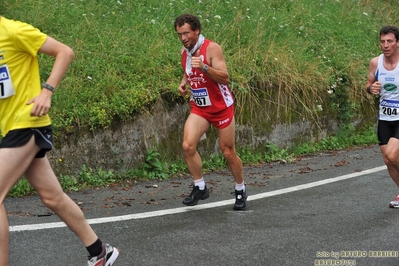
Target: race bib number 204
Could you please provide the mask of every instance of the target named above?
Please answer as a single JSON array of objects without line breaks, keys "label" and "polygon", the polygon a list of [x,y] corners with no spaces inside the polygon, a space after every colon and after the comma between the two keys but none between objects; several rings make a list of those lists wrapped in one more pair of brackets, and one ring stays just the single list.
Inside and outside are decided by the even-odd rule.
[{"label": "race bib number 204", "polygon": [[399,103],[398,101],[388,100],[383,100],[380,104],[380,108],[379,113],[380,111],[380,116],[395,116],[399,115]]},{"label": "race bib number 204", "polygon": [[8,98],[9,97],[15,94],[14,86],[13,85],[10,75],[9,70],[7,65],[3,65],[1,66],[0,67],[0,99]]}]

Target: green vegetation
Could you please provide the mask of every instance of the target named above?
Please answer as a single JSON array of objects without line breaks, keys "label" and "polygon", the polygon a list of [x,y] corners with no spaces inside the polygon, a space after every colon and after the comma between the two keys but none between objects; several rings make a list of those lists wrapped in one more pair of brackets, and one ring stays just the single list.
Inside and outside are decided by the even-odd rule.
[{"label": "green vegetation", "polygon": [[[13,0],[2,3],[2,12],[4,16],[29,22],[50,35],[73,47],[76,55],[73,64],[54,97],[54,104],[50,112],[56,132],[72,132],[77,128],[107,128],[115,121],[127,121],[135,113],[143,111],[164,93],[173,92],[178,98],[176,90],[181,74],[179,52],[181,45],[173,29],[173,22],[176,16],[186,11],[202,17],[203,35],[218,42],[224,49],[231,77],[231,84],[237,99],[239,122],[251,123],[251,114],[260,108],[271,115],[271,119],[278,117],[290,119],[299,116],[317,120],[317,106],[328,102],[331,77],[344,73],[350,79],[351,89],[350,96],[352,101],[360,105],[369,104],[369,99],[360,91],[364,83],[369,59],[379,53],[378,31],[383,24],[399,24],[392,8],[393,1],[349,0],[332,1],[328,0],[295,0],[211,1],[207,0],[197,1],[182,0],[160,1],[156,0],[138,1],[129,0],[121,1],[110,0],[84,1],[80,0],[62,1]],[[53,61],[44,56],[41,60],[43,80],[48,76]],[[270,106],[255,106],[260,102],[257,97],[265,97],[270,102]]]},{"label": "green vegetation", "polygon": [[[321,117],[336,117],[340,125],[337,135],[329,137],[317,144],[300,144],[291,151],[276,149],[271,143],[261,152],[240,150],[244,163],[264,162],[323,149],[334,149],[377,142],[370,123],[362,125],[363,135],[354,136],[355,129],[350,122],[356,117],[373,116],[375,111],[372,98],[363,92],[369,60],[380,53],[378,42],[378,30],[385,24],[399,25],[393,6],[397,3],[392,0],[268,0],[236,1],[228,0],[175,1],[100,0],[94,1],[72,0],[68,1],[56,0],[12,0],[2,3],[1,13],[8,18],[25,21],[72,47],[76,58],[53,98],[53,106],[50,113],[56,134],[71,133],[78,129],[87,130],[108,128],[117,122],[129,121],[133,115],[147,110],[155,101],[164,95],[178,97],[176,90],[181,74],[179,51],[181,46],[173,29],[173,22],[176,16],[186,12],[198,15],[202,20],[204,36],[217,42],[223,47],[237,104],[237,121],[241,124],[252,124],[259,115],[270,121],[293,122],[301,118],[319,123]],[[100,169],[88,169],[83,166],[80,177],[59,177],[65,188],[76,190],[86,185],[103,184],[120,181],[130,175],[141,176],[151,179],[163,179],[186,170],[183,162],[169,162],[156,150],[150,150],[143,165],[123,173],[115,173]],[[53,61],[45,56],[40,58],[42,79],[47,78]],[[216,157],[206,159],[204,166],[209,169],[214,169],[225,165],[224,159]],[[18,185],[12,193],[23,194],[30,190]]]}]

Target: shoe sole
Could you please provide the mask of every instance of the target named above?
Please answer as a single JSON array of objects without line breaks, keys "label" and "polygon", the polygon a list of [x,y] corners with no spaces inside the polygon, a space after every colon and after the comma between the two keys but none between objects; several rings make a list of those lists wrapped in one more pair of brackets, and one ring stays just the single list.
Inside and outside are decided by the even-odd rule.
[{"label": "shoe sole", "polygon": [[234,210],[238,210],[238,211],[242,210],[246,210],[247,206],[246,204],[245,207],[242,208],[238,207],[237,208],[234,204],[233,208]]},{"label": "shoe sole", "polygon": [[198,204],[199,200],[204,200],[208,198],[209,197],[209,193],[207,194],[194,203],[188,204],[183,202],[184,205],[189,206],[194,206]]},{"label": "shoe sole", "polygon": [[112,266],[118,257],[119,255],[119,249],[118,249],[114,247],[113,250],[111,257],[108,259],[105,265],[108,266]]},{"label": "shoe sole", "polygon": [[233,206],[233,209],[236,210],[240,211],[241,210],[246,210],[247,206],[246,200],[247,202],[247,197],[245,197],[245,207],[241,208],[240,207],[236,207],[236,205]]}]

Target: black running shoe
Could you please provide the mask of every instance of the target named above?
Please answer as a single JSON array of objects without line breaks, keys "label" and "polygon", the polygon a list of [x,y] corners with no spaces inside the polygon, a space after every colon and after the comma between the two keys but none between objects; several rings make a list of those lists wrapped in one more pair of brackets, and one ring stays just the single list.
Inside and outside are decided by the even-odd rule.
[{"label": "black running shoe", "polygon": [[209,192],[206,186],[205,186],[204,190],[200,190],[198,186],[194,186],[192,191],[189,196],[188,196],[183,200],[183,204],[189,206],[193,206],[197,204],[199,200],[203,200],[209,197]]},{"label": "black running shoe", "polygon": [[239,191],[235,190],[235,203],[233,209],[236,210],[245,210],[247,206],[246,202],[247,200],[247,196],[246,191],[242,190]]}]

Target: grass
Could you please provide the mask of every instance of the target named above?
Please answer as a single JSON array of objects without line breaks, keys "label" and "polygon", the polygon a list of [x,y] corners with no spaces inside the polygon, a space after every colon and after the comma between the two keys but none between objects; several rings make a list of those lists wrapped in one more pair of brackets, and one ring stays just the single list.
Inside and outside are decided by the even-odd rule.
[{"label": "grass", "polygon": [[[236,96],[236,119],[239,124],[254,124],[261,120],[267,122],[258,126],[267,129],[269,121],[280,121],[286,123],[302,120],[311,120],[318,124],[327,117],[338,117],[342,121],[355,115],[365,117],[375,115],[373,99],[362,91],[366,79],[369,60],[380,53],[378,42],[378,31],[385,24],[399,25],[398,19],[392,7],[397,3],[392,0],[295,0],[209,1],[172,0],[168,1],[102,0],[93,1],[73,0],[69,1],[57,0],[11,0],[3,3],[1,13],[6,17],[30,23],[73,48],[75,52],[75,59],[53,98],[53,105],[50,112],[56,136],[72,133],[77,130],[89,130],[109,128],[116,121],[129,121],[136,114],[144,111],[165,93],[179,97],[176,90],[182,74],[179,53],[181,47],[173,28],[173,21],[180,14],[186,12],[196,14],[201,18],[204,36],[217,42],[222,46],[230,74],[232,89]],[[138,167],[126,171],[135,176],[143,174],[145,178],[165,178],[164,172],[171,175],[184,170],[184,162],[168,162],[159,151],[148,151],[156,158],[153,166],[147,161]],[[81,184],[81,177],[62,177],[69,188],[77,189],[85,184],[89,185],[91,177],[106,179],[105,183],[126,179],[127,173],[113,173],[100,169],[85,169],[81,166],[85,181]],[[312,152],[325,147],[334,149],[344,145],[333,136],[316,146],[311,143],[299,143],[295,149]],[[262,161],[272,160],[273,155],[266,156],[270,149],[265,148],[264,154],[244,150],[240,153],[248,157],[248,163],[257,158]],[[40,55],[41,75],[44,80],[49,74],[53,60]],[[209,157],[204,165],[210,169],[223,165],[223,159]],[[333,95],[329,92],[343,76],[345,81]],[[366,143],[365,136],[358,136],[359,141],[347,140],[354,145]]]},{"label": "grass", "polygon": [[[237,118],[240,123],[251,123],[251,114],[260,107],[266,113],[271,113],[271,119],[305,117],[316,121],[319,115],[315,110],[316,101],[328,109],[328,89],[331,85],[330,78],[338,73],[346,73],[350,76],[352,88],[351,99],[361,105],[369,104],[370,99],[359,93],[364,83],[369,59],[379,53],[377,38],[379,29],[384,23],[397,24],[397,18],[391,10],[390,1],[349,0],[335,1],[319,0],[283,1],[276,0],[230,1],[154,1],[104,1],[54,1],[13,0],[3,3],[3,15],[31,23],[50,35],[73,47],[76,57],[68,73],[54,97],[54,103],[51,113],[55,130],[62,132],[72,132],[78,128],[92,129],[109,127],[115,119],[126,122],[135,113],[140,112],[166,92],[172,92],[177,96],[176,88],[181,75],[179,52],[181,46],[173,29],[173,22],[176,16],[186,11],[201,16],[204,36],[218,42],[224,49],[234,91],[237,96]],[[43,80],[47,77],[52,65],[52,59],[43,56],[41,63]]]}]

